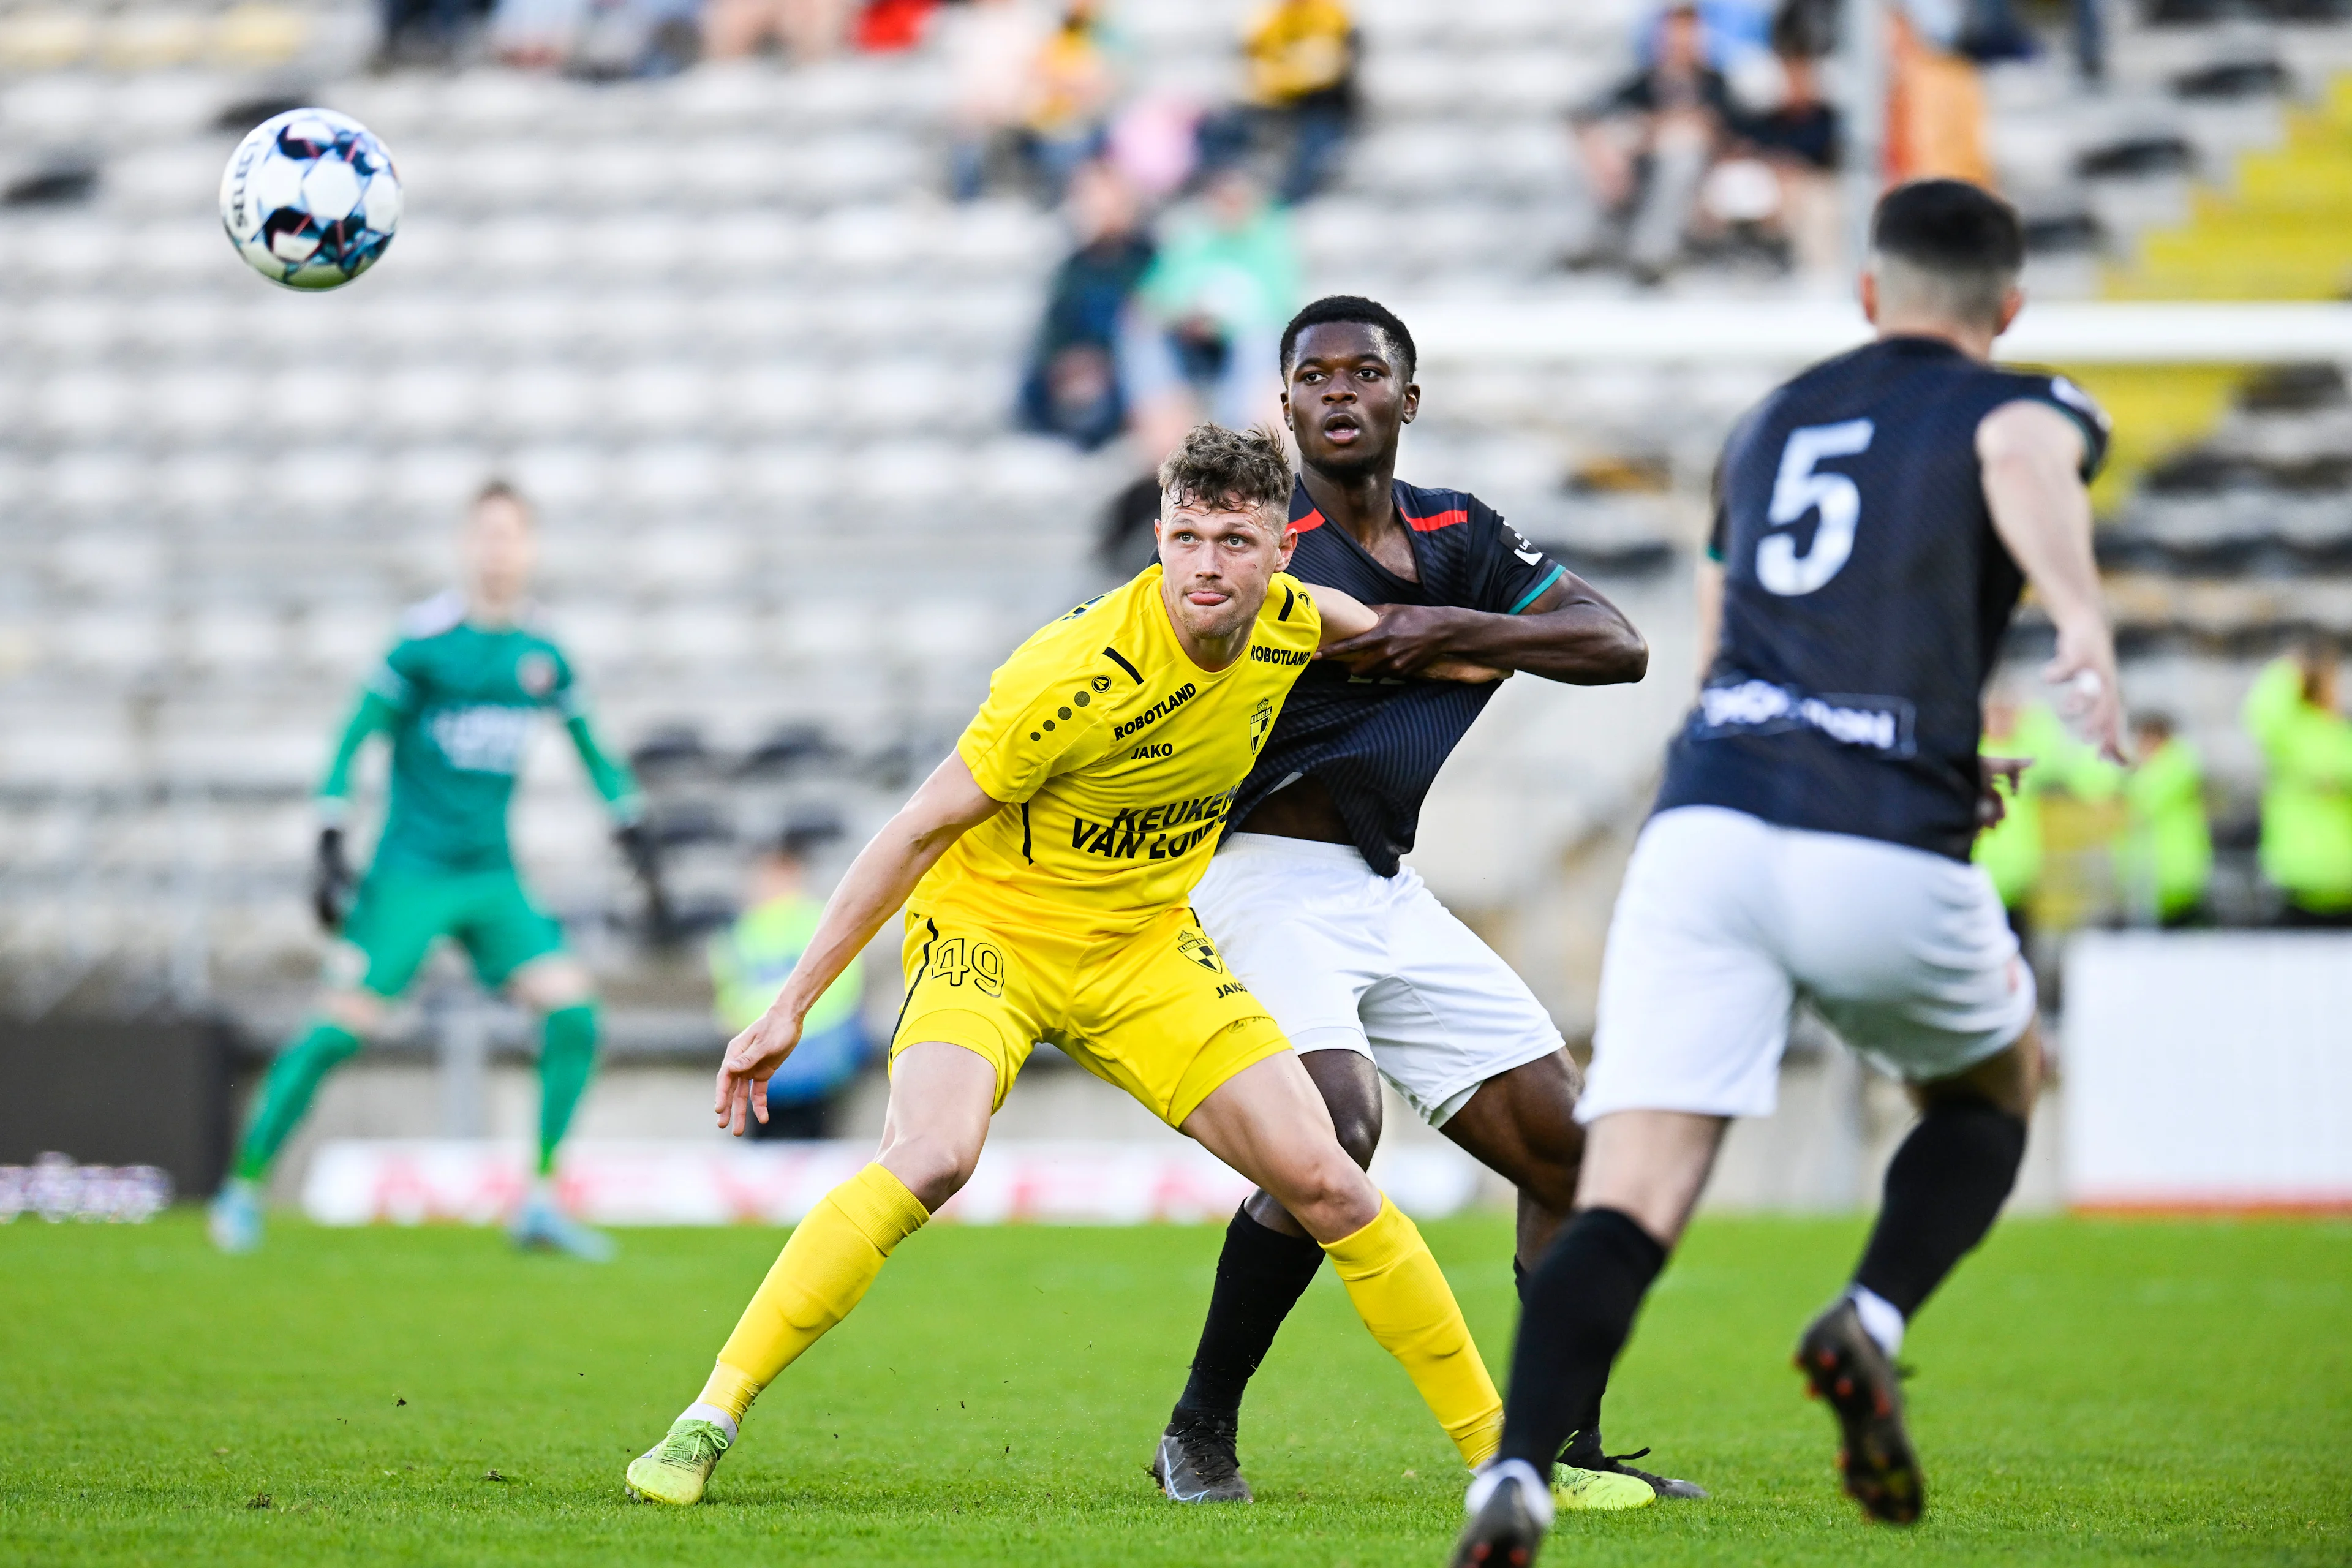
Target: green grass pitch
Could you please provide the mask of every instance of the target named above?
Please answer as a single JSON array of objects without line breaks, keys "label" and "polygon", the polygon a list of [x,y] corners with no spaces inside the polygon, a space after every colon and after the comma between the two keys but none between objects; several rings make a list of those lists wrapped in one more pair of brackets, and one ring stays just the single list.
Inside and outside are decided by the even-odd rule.
[{"label": "green grass pitch", "polygon": [[[494,1233],[452,1229],[328,1231],[281,1222],[258,1257],[215,1258],[185,1212],[139,1229],[18,1222],[0,1230],[0,1563],[1187,1563],[1440,1564],[1457,1522],[1463,1475],[1401,1373],[1369,1342],[1327,1269],[1276,1347],[1244,1415],[1244,1461],[1262,1500],[1254,1508],[1181,1509],[1160,1500],[1142,1470],[1188,1360],[1220,1235],[1216,1227],[939,1229],[905,1246],[858,1313],[768,1393],[698,1510],[627,1504],[620,1472],[691,1395],[780,1238],[757,1229],[624,1233],[625,1256],[609,1268],[510,1256]],[[1800,1397],[1787,1347],[1855,1255],[1859,1221],[1703,1220],[1654,1296],[1611,1395],[1612,1446],[1655,1445],[1657,1462],[1713,1487],[1714,1500],[1563,1522],[1547,1563],[2347,1563],[2352,1535],[2352,1225],[2007,1222],[1923,1316],[1905,1350],[1931,1510],[1916,1532],[1866,1527],[1834,1488],[1830,1421]],[[1513,1325],[1505,1222],[1481,1217],[1427,1227],[1498,1373]]]}]

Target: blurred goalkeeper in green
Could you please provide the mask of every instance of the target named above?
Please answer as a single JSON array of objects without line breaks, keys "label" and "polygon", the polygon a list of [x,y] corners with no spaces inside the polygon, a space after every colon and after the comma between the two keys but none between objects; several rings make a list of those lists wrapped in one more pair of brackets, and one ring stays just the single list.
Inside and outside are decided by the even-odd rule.
[{"label": "blurred goalkeeper in green", "polygon": [[[652,843],[641,822],[641,798],[629,771],[600,745],[564,654],[530,623],[525,595],[537,553],[536,519],[511,487],[493,481],[474,499],[462,540],[468,585],[418,605],[403,619],[400,638],[365,685],[318,795],[322,816],[313,893],[321,924],[340,935],[321,1005],[273,1063],[239,1147],[231,1176],[209,1211],[212,1239],[226,1251],[248,1251],[261,1242],[260,1184],[327,1073],[362,1049],[441,937],[457,942],[484,985],[504,991],[542,1016],[538,1175],[510,1227],[515,1242],[600,1260],[613,1252],[611,1241],[563,1214],[553,1194],[555,1153],[593,1073],[598,1032],[596,999],[587,970],[565,950],[562,929],[523,889],[508,843],[507,812],[530,730],[541,710],[557,711],[615,825],[617,841],[647,888],[657,926],[666,923]],[[342,849],[352,769],[362,745],[380,731],[391,739],[389,805],[372,866],[355,880]]]}]

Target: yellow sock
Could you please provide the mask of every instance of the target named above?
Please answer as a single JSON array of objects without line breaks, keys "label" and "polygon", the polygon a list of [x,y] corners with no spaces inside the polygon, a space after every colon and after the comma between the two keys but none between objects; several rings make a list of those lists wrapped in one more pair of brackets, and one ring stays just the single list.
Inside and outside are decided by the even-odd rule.
[{"label": "yellow sock", "polygon": [[1504,1407],[1445,1279],[1413,1223],[1384,1197],[1379,1216],[1351,1236],[1323,1247],[1373,1338],[1398,1359],[1467,1463],[1475,1467],[1490,1458],[1498,1447]]},{"label": "yellow sock", "polygon": [[835,1188],[797,1226],[724,1346],[700,1399],[740,1419],[754,1396],[857,1304],[896,1245],[926,1223],[930,1215],[901,1182],[878,1164],[869,1163],[856,1176]]}]

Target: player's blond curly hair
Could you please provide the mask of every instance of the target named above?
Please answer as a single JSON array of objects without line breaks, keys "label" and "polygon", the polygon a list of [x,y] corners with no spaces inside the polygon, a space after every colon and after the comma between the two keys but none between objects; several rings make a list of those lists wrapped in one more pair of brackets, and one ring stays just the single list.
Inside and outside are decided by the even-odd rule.
[{"label": "player's blond curly hair", "polygon": [[1262,424],[1243,432],[1211,424],[1197,425],[1185,435],[1159,468],[1163,511],[1185,501],[1211,502],[1282,515],[1286,510],[1294,481],[1285,444],[1277,433]]}]

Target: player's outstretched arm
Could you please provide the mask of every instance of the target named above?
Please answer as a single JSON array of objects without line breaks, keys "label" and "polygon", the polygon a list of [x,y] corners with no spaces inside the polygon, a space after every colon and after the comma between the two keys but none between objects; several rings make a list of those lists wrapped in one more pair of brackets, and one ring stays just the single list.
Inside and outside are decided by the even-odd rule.
[{"label": "player's outstretched arm", "polygon": [[1473,683],[1486,683],[1507,679],[1509,670],[1433,650],[1409,669],[1373,667],[1381,661],[1383,616],[1337,588],[1308,583],[1305,588],[1317,605],[1321,629],[1318,657],[1335,658],[1348,664],[1352,674],[1372,678],[1386,675],[1400,678],[1409,675]]},{"label": "player's outstretched arm", "polygon": [[2032,587],[2057,631],[2056,657],[2042,669],[2043,679],[2062,689],[2069,718],[2105,757],[2124,763],[2119,683],[2112,638],[2105,618],[2093,549],[2091,501],[2080,474],[2085,455],[2084,437],[2074,420],[2044,403],[2020,400],[1996,408],[1981,421],[1975,435],[1983,489],[1995,530]]},{"label": "player's outstretched arm", "polygon": [[391,729],[399,718],[397,707],[372,687],[364,689],[344,729],[317,796],[320,830],[315,856],[311,888],[313,910],[324,931],[340,931],[358,883],[343,851],[342,827],[348,815],[352,768],[369,736]]},{"label": "player's outstretched arm", "polygon": [[909,896],[920,879],[960,837],[1003,808],[981,789],[961,756],[952,752],[857,856],[829,900],[795,968],[765,1014],[730,1042],[718,1076],[715,1111],[719,1124],[740,1136],[752,1116],[767,1121],[766,1082],[796,1046],[804,1016]]}]

